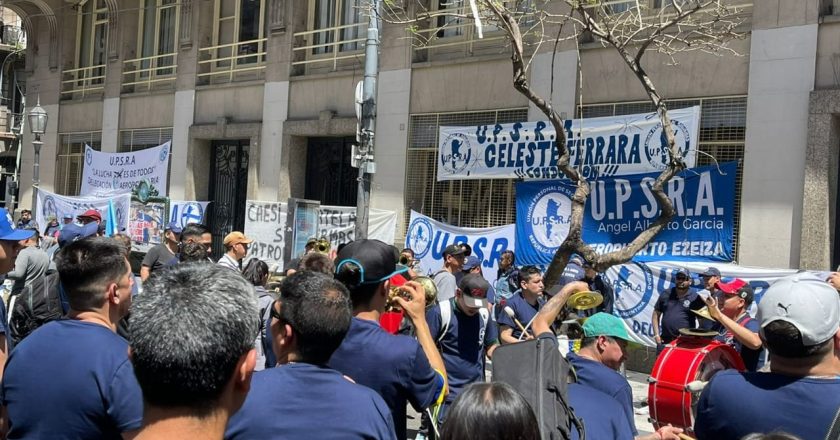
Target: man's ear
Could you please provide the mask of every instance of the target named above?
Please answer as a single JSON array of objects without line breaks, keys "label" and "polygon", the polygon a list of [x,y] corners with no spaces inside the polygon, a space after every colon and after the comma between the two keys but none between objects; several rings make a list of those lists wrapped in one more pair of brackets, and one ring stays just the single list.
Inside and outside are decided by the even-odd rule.
[{"label": "man's ear", "polygon": [[240,357],[234,370],[235,378],[234,385],[237,390],[247,393],[250,389],[251,378],[256,364],[256,349],[251,349]]}]

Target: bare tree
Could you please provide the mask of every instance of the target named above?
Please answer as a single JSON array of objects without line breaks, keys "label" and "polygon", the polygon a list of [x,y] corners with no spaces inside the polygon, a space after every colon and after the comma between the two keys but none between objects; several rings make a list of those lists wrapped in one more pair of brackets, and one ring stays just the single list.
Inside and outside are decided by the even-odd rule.
[{"label": "bare tree", "polygon": [[[598,271],[629,261],[661,231],[675,214],[674,207],[664,189],[667,182],[686,167],[677,143],[665,102],[644,67],[644,56],[651,51],[666,55],[676,65],[679,53],[700,51],[715,55],[727,54],[738,55],[728,44],[745,36],[740,30],[746,18],[744,12],[752,4],[733,4],[733,0],[656,0],[657,8],[649,8],[649,0],[557,0],[533,6],[530,0],[507,2],[495,0],[456,0],[455,9],[433,10],[420,3],[415,6],[420,10],[411,17],[401,8],[386,2],[384,21],[408,24],[416,35],[424,35],[418,39],[420,45],[429,44],[444,28],[455,25],[463,26],[464,21],[472,19],[480,37],[482,27],[489,24],[501,30],[509,46],[513,70],[513,86],[546,115],[555,129],[557,146],[559,152],[558,169],[577,185],[572,200],[572,213],[568,235],[556,252],[545,275],[546,285],[553,285],[558,280],[572,253],[578,253]],[[590,194],[590,186],[580,170],[571,165],[563,121],[551,103],[534,91],[528,79],[530,63],[542,44],[553,44],[554,53],[562,41],[583,39],[592,38],[603,46],[615,50],[639,82],[659,117],[667,143],[669,160],[651,188],[660,208],[658,217],[623,249],[599,255],[582,237],[585,204]],[[432,32],[419,33],[419,26],[437,28]],[[556,29],[556,36],[546,34],[546,29]]]}]

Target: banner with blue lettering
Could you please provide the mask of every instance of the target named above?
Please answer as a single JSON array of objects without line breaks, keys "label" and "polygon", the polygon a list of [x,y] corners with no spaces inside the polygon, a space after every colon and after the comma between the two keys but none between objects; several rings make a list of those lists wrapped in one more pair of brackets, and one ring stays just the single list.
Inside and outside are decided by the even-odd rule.
[{"label": "banner with blue lettering", "polygon": [[[682,266],[692,273],[693,284],[692,288],[698,290],[701,296],[707,296],[709,292],[704,289],[700,275],[708,266],[703,263],[670,262],[632,263],[612,267],[603,275],[607,283],[613,287],[615,298],[615,314],[624,320],[630,336],[634,341],[647,346],[654,347],[652,324],[652,314],[659,295],[673,287],[676,273]],[[756,306],[769,286],[779,278],[794,274],[798,270],[784,269],[771,269],[744,267],[732,264],[713,264],[721,273],[724,282],[728,282],[735,278],[739,278],[749,283],[754,289],[755,299],[749,311],[752,316],[756,316]],[[824,280],[826,272],[813,272]]]},{"label": "banner with blue lettering", "polygon": [[55,218],[63,224],[63,216],[68,214],[73,216],[75,222],[77,216],[90,209],[96,209],[105,221],[107,217],[109,206],[113,205],[113,213],[117,226],[118,233],[129,229],[129,222],[131,198],[131,193],[126,193],[104,197],[75,197],[56,194],[40,188],[37,195],[37,209],[35,213],[35,220],[43,230],[49,222],[50,216]]},{"label": "banner with blue lettering", "polygon": [[206,201],[192,201],[170,200],[170,213],[169,217],[170,221],[174,221],[179,224],[182,228],[189,224],[195,223],[204,224],[206,216],[207,208],[210,202]]},{"label": "banner with blue lettering", "polygon": [[[687,261],[733,261],[733,214],[737,161],[720,165],[703,167],[684,170],[668,182],[666,190],[677,212],[666,227],[635,257],[634,261],[680,260]],[[650,188],[659,173],[649,173],[630,176],[605,178],[590,183],[591,193],[585,208],[583,228],[583,240],[594,247],[598,253],[606,253],[623,248],[654,221],[660,211]],[[576,187],[564,181],[517,182],[516,191],[516,246],[517,262],[524,264],[547,265],[567,235],[571,218],[571,198]]]},{"label": "banner with blue lettering", "polygon": [[146,180],[157,189],[160,196],[165,196],[167,192],[168,167],[171,150],[171,142],[167,142],[159,146],[138,151],[122,153],[108,153],[96,151],[86,145],[80,193],[81,196],[105,196],[118,192],[130,192],[141,180]]},{"label": "banner with blue lettering", "polygon": [[[557,166],[559,155],[554,127],[548,121],[538,121],[464,127],[442,126],[439,131],[437,165],[437,180],[488,179],[558,179],[562,177]],[[581,172],[588,179],[665,170],[669,157],[661,123],[655,113],[616,116],[568,120],[564,121],[567,146],[570,153],[570,164]],[[668,111],[680,152],[689,168],[695,165],[700,123],[700,106]]]},{"label": "banner with blue lettering", "polygon": [[447,245],[467,242],[472,248],[473,255],[482,261],[481,267],[483,276],[492,284],[496,279],[500,256],[505,250],[514,249],[514,224],[491,228],[465,228],[457,227],[436,221],[412,210],[408,229],[406,233],[405,248],[411,248],[415,253],[415,258],[420,260],[420,268],[416,270],[420,273],[431,275],[442,269],[443,265],[442,253]]}]

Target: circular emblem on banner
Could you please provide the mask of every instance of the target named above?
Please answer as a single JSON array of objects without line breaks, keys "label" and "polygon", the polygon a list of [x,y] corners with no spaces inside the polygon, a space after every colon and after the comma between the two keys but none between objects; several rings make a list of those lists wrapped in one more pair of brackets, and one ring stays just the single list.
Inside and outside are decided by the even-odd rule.
[{"label": "circular emblem on banner", "polygon": [[43,205],[41,208],[41,212],[44,219],[52,215],[56,215],[56,210],[55,201],[53,196],[46,196],[43,200]]},{"label": "circular emblem on banner", "polygon": [[85,156],[85,160],[87,165],[91,165],[92,163],[92,150],[90,149],[86,149]]},{"label": "circular emblem on banner", "polygon": [[472,158],[472,148],[469,139],[465,134],[459,133],[455,133],[448,136],[440,147],[440,159],[442,167],[448,172],[454,174],[458,173],[467,168]]},{"label": "circular emblem on banner", "polygon": [[[655,125],[648,133],[645,139],[644,146],[646,158],[651,166],[658,170],[664,170],[667,166],[669,158],[668,145],[661,122]],[[671,119],[675,137],[675,141],[680,153],[683,158],[687,155],[690,145],[689,132],[687,127],[681,121]]]},{"label": "circular emblem on banner", "polygon": [[607,280],[613,287],[615,295],[615,309],[619,317],[626,319],[634,317],[643,311],[648,305],[654,295],[654,278],[649,267],[645,265],[637,263],[629,263],[621,266],[618,270],[618,276],[611,280],[609,275],[613,274],[615,271],[608,271]]},{"label": "circular emblem on banner", "polygon": [[549,186],[538,193],[528,208],[526,219],[532,231],[528,238],[533,247],[541,253],[554,253],[568,234],[571,218],[571,202],[567,196],[559,190],[558,186]]},{"label": "circular emblem on banner", "polygon": [[183,209],[180,218],[180,224],[182,228],[192,223],[201,223],[203,219],[204,213],[204,209],[200,203],[190,202],[183,205]]},{"label": "circular emblem on banner", "polygon": [[410,224],[406,238],[406,245],[413,250],[415,254],[415,258],[420,259],[424,257],[429,251],[431,249],[433,228],[430,221],[424,218],[418,217]]},{"label": "circular emblem on banner", "polygon": [[122,204],[116,203],[115,202],[114,207],[115,222],[117,223],[117,230],[120,231],[124,224],[124,218],[125,213],[123,212],[123,208]]},{"label": "circular emblem on banner", "polygon": [[169,152],[167,147],[163,147],[160,153],[160,154],[159,158],[160,162],[164,162],[167,159],[168,155]]}]

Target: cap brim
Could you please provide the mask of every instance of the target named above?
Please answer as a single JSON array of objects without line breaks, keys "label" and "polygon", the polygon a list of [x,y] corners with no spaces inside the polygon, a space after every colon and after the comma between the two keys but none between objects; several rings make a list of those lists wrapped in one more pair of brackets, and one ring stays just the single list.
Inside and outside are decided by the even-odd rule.
[{"label": "cap brim", "polygon": [[18,241],[30,238],[35,234],[35,230],[18,229],[5,236],[0,237],[0,240],[14,241]]},{"label": "cap brim", "polygon": [[463,297],[464,303],[468,306],[473,308],[477,308],[486,307],[488,304],[487,300],[483,298],[475,298],[465,294]]}]

